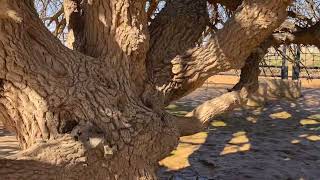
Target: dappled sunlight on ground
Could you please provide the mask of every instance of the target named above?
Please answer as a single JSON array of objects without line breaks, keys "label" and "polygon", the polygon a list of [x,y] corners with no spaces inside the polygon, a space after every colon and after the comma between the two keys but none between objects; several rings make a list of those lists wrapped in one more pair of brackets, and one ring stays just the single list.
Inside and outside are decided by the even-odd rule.
[{"label": "dappled sunlight on ground", "polygon": [[301,142],[301,140],[295,139],[290,142],[293,144],[297,144]]},{"label": "dappled sunlight on ground", "polygon": [[[277,101],[269,102],[263,107],[245,107],[237,110],[229,114],[216,117],[208,130],[191,136],[181,137],[179,146],[167,157],[158,163],[162,167],[158,173],[159,180],[166,180],[170,179],[175,180],[207,180],[211,179],[224,180],[252,179],[265,180],[299,179],[312,180],[317,180],[320,176],[320,107],[319,109],[320,90],[312,89],[304,89],[302,98],[295,101]],[[207,100],[226,92],[225,88],[206,89],[202,88],[174,104],[167,107],[168,111],[176,115],[182,116],[189,112],[196,106]],[[19,147],[13,135],[3,129],[0,124],[0,158],[14,154],[19,151]]]},{"label": "dappled sunlight on ground", "polygon": [[[307,118],[314,119],[320,121],[320,114],[314,114],[312,115],[311,115]],[[319,106],[319,108],[320,108],[320,107]]]},{"label": "dappled sunlight on ground", "polygon": [[160,165],[167,168],[169,170],[177,170],[185,168],[190,166],[189,159],[188,159],[190,155],[191,155],[197,150],[200,148],[200,145],[193,145],[187,144],[189,145],[184,144],[180,144],[177,149],[178,150],[173,151],[171,155],[163,160],[159,162]]},{"label": "dappled sunlight on ground", "polygon": [[240,131],[241,132],[234,133],[232,138],[224,148],[220,155],[224,155],[241,152],[249,151],[251,147],[251,143],[250,145],[249,140],[246,134],[246,132]]},{"label": "dappled sunlight on ground", "polygon": [[279,120],[284,119],[288,119],[292,117],[293,116],[289,113],[285,111],[282,112],[274,113],[269,116],[273,119],[278,119],[276,120],[281,119]]},{"label": "dappled sunlight on ground", "polygon": [[[158,174],[159,180],[194,180],[199,179],[203,180],[216,179],[226,180],[247,179],[271,180],[276,179],[304,179],[308,180],[319,179],[320,175],[320,109],[318,103],[320,96],[320,90],[308,89],[303,91],[303,97],[295,101],[278,101],[268,102],[264,107],[256,108],[243,108],[229,114],[218,117],[211,123],[211,127],[207,131],[194,136],[189,136],[181,138],[181,143],[177,149],[173,154],[160,163],[162,167]],[[202,96],[202,102],[224,91],[212,92],[208,90],[197,93],[185,98],[177,103],[175,109],[185,111],[178,106],[188,107],[188,110],[201,103],[199,101],[191,103],[192,99]]]},{"label": "dappled sunlight on ground", "polygon": [[304,120],[300,120],[300,124],[303,125],[313,125],[320,124],[320,122],[316,120],[310,119],[302,119]]},{"label": "dappled sunlight on ground", "polygon": [[305,138],[311,141],[320,141],[320,136],[318,135],[311,135],[309,136],[308,136]]},{"label": "dappled sunlight on ground", "polygon": [[190,166],[189,161],[189,156],[201,147],[202,144],[205,143],[208,133],[205,132],[201,132],[191,136],[181,137],[180,139],[180,143],[175,151],[172,152],[170,156],[161,161],[160,162],[159,164],[169,169],[170,170],[177,170],[188,167]]},{"label": "dappled sunlight on ground", "polygon": [[187,136],[183,137],[180,138],[180,142],[184,143],[197,144],[201,144],[205,143],[207,136],[208,138],[208,133],[206,132],[201,132],[196,134],[195,134],[191,136]]},{"label": "dappled sunlight on ground", "polygon": [[251,144],[249,143],[244,143],[246,144],[234,145],[227,144],[223,150],[220,154],[220,155],[224,155],[236,153],[241,152],[249,151],[251,147]]},{"label": "dappled sunlight on ground", "polygon": [[227,125],[224,121],[220,121],[216,120],[214,121],[210,124],[214,127],[226,127]]},{"label": "dappled sunlight on ground", "polygon": [[167,107],[166,108],[167,111],[175,115],[179,116],[183,116],[187,114],[188,112],[192,110],[192,108],[185,106],[180,106],[173,104],[172,104]]},{"label": "dappled sunlight on ground", "polygon": [[0,158],[15,154],[20,151],[19,145],[14,135],[3,128],[3,126],[0,121]]},{"label": "dappled sunlight on ground", "polygon": [[246,117],[246,119],[247,121],[255,124],[256,122],[257,124],[258,118],[259,117],[250,116]]},{"label": "dappled sunlight on ground", "polygon": [[247,138],[246,132],[242,131],[238,132],[233,134],[233,138],[228,142],[231,144],[239,144],[248,143],[249,141],[248,136]]}]

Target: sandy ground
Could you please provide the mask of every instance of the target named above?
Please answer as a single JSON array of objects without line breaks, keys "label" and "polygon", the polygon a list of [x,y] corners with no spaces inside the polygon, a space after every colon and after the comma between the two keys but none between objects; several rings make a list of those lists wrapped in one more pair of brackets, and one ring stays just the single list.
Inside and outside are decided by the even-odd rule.
[{"label": "sandy ground", "polygon": [[19,145],[13,133],[11,133],[4,129],[4,128],[1,122],[0,123],[0,158],[1,158],[14,154],[18,152],[20,148],[19,149]]},{"label": "sandy ground", "polygon": [[[320,89],[303,89],[303,97],[295,101],[282,100],[267,103],[263,108],[247,109],[239,109],[231,114],[216,118],[211,127],[206,132],[202,132],[192,136],[182,137],[178,148],[168,157],[159,163],[162,167],[158,174],[159,179],[164,180],[170,179],[177,180],[206,180],[210,179],[219,180],[240,180],[244,179],[267,180],[320,180],[320,130],[317,129],[320,127]],[[168,108],[176,114],[183,114],[190,109],[205,100],[224,92],[224,88],[218,89],[202,88]]]},{"label": "sandy ground", "polygon": [[[227,84],[225,85],[234,84],[238,83],[239,77],[235,76],[221,75],[215,75],[217,76],[213,76],[207,80],[207,83],[214,83],[220,85]],[[320,79],[309,79],[301,78],[300,80],[303,88],[320,88]],[[259,77],[259,79],[273,79],[275,78],[269,77]],[[291,78],[292,77],[288,78],[291,79]]]},{"label": "sandy ground", "polygon": [[[171,155],[160,162],[161,169],[158,173],[159,180],[165,180],[169,179],[178,180],[206,180],[210,179],[219,180],[240,180],[244,179],[271,180],[316,180],[320,179],[320,130],[316,129],[320,126],[320,89],[305,89],[303,91],[303,97],[295,101],[289,101],[285,100],[270,102],[263,107],[252,109],[248,108],[244,109],[239,109],[230,114],[216,118],[212,125],[207,131],[196,134],[192,136],[182,137],[177,150],[173,151]],[[210,85],[200,89],[172,105],[168,108],[171,112],[182,115],[204,101],[223,93],[228,85],[223,85],[221,83],[214,88]],[[14,136],[7,131],[4,130],[0,122],[0,158],[19,152],[19,148]],[[230,79],[223,80],[227,84],[233,81]]]}]

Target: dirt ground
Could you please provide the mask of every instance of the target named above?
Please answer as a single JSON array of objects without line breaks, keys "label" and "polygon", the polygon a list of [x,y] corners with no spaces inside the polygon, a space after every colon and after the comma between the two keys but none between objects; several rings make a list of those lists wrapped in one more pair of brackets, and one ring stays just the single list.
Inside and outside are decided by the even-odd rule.
[{"label": "dirt ground", "polygon": [[[207,83],[210,84],[220,85],[225,85],[236,84],[237,81],[238,83],[239,77],[235,76],[225,75],[215,75],[217,76],[213,76],[207,80]],[[300,79],[303,88],[320,88],[320,79],[307,79],[304,78]],[[258,77],[261,79],[275,79],[272,77]],[[291,77],[288,78],[291,79]]]},{"label": "dirt ground", "polygon": [[5,130],[0,120],[0,158],[1,158],[14,154],[18,152],[20,148],[19,149],[19,145],[16,139],[14,134],[9,132],[10,131]]},{"label": "dirt ground", "polygon": [[[303,97],[295,101],[281,100],[269,102],[263,107],[255,108],[246,108],[238,109],[230,114],[221,116],[214,120],[211,127],[206,131],[191,136],[181,137],[179,147],[166,158],[159,163],[161,167],[158,176],[160,180],[207,180],[211,179],[218,180],[239,180],[246,179],[269,180],[320,180],[320,89],[316,89],[318,83],[314,83],[314,86],[309,86],[302,91]],[[177,115],[182,115],[186,113],[196,106],[207,100],[226,92],[226,88],[231,86],[226,84],[234,83],[235,79],[229,78],[222,79],[219,78],[211,80],[210,85],[206,85],[195,92],[184,98],[169,106],[168,110]],[[0,123],[0,158],[19,152],[19,148],[14,136],[4,129]],[[214,81],[219,84],[212,84]]]},{"label": "dirt ground", "polygon": [[[241,180],[245,179],[264,180],[320,180],[320,128],[320,89],[311,89],[303,88],[303,97],[295,101],[279,100],[267,103],[264,107],[239,109],[230,114],[219,117],[215,119],[208,131],[199,133],[193,136],[181,137],[179,146],[171,155],[160,162],[161,169],[158,173],[159,180],[165,180],[169,179],[176,180]],[[173,113],[182,115],[204,101],[225,92],[225,88],[209,88],[202,88],[183,99],[168,107]]]}]

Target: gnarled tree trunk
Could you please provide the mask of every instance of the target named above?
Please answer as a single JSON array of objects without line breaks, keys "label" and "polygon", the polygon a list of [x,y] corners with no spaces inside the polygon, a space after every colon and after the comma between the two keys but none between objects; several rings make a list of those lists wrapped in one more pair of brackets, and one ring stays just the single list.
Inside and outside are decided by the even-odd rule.
[{"label": "gnarled tree trunk", "polygon": [[[259,45],[285,20],[288,0],[246,0],[224,28],[204,47],[194,47],[207,21],[206,1],[173,1],[166,6],[164,11],[149,26],[144,0],[95,0],[89,1],[65,0],[65,11],[70,32],[68,44],[73,50],[68,49],[52,36],[39,19],[33,6],[32,0],[0,0],[0,111],[1,117],[5,124],[16,131],[18,139],[24,151],[8,159],[0,160],[0,177],[6,179],[155,179],[155,172],[158,161],[167,155],[176,147],[179,135],[184,132],[180,125],[184,123],[164,111],[165,105],[200,86],[210,75],[233,68],[242,68],[252,51]],[[179,11],[172,10],[180,7]],[[189,23],[195,26],[188,27]]]}]

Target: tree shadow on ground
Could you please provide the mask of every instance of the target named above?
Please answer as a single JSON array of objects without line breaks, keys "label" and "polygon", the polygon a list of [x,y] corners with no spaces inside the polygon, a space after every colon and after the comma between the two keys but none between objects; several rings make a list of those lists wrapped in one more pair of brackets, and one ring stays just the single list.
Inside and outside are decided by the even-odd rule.
[{"label": "tree shadow on ground", "polygon": [[319,179],[320,175],[320,132],[316,128],[320,126],[320,108],[318,100],[320,99],[320,90],[311,89],[307,89],[303,91],[303,97],[295,101],[279,100],[268,102],[263,108],[241,108],[228,115],[221,116],[215,119],[208,131],[191,136],[181,138],[179,146],[172,154],[160,163],[162,167],[158,174],[159,179],[188,180],[205,179],[220,179],[224,180],[235,179],[263,179],[270,180],[275,179],[279,180],[298,179]]},{"label": "tree shadow on ground", "polygon": [[1,121],[0,124],[0,158],[15,154],[19,151],[20,151],[20,148],[18,143],[16,139],[14,134],[4,129],[5,128],[1,125]]}]

